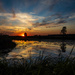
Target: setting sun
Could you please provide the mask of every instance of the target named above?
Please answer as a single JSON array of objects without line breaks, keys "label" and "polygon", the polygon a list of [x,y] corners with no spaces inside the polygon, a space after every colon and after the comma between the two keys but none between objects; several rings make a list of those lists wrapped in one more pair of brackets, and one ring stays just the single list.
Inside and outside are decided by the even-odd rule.
[{"label": "setting sun", "polygon": [[23,34],[20,35],[24,37],[24,32]]}]

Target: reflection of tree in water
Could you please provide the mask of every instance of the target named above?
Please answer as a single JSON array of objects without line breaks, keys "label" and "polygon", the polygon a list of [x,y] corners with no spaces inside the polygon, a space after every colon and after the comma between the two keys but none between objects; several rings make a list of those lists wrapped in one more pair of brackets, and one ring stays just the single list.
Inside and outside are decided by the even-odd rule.
[{"label": "reflection of tree in water", "polygon": [[65,40],[62,40],[60,45],[60,49],[58,50],[59,54],[58,56],[60,57],[64,56],[62,54],[62,52],[66,52],[66,44]]},{"label": "reflection of tree in water", "polygon": [[63,40],[61,44],[60,43],[60,47],[62,51],[62,52],[66,52],[66,44],[64,40]]}]

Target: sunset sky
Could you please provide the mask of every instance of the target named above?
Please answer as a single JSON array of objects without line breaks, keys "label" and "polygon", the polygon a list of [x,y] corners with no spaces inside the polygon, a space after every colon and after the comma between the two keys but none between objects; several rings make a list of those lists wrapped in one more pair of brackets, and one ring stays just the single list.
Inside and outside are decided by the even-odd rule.
[{"label": "sunset sky", "polygon": [[75,34],[75,0],[0,0],[0,33],[11,35],[11,36],[15,36],[19,35],[19,36],[26,32],[27,32],[29,36],[34,35],[43,35],[56,34],[60,34],[60,32],[63,26],[66,26],[67,28],[67,34]]}]

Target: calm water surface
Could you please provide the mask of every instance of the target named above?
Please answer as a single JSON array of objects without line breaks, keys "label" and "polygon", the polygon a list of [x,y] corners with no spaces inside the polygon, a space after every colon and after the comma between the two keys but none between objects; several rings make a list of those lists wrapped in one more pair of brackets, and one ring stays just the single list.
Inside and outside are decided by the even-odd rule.
[{"label": "calm water surface", "polygon": [[[24,58],[29,58],[30,56],[34,58],[34,57],[38,57],[41,53],[42,56],[42,53],[44,57],[45,56],[50,55],[54,57],[58,57],[61,52],[62,57],[63,56],[68,56],[69,55],[71,50],[75,44],[74,43],[75,41],[70,40],[64,41],[66,40],[49,40],[35,41],[31,41],[17,40],[13,40],[17,45],[16,46],[13,50],[12,48],[12,51],[6,54],[5,57],[6,59],[17,58],[19,59]],[[75,57],[75,48],[74,48],[71,56]]]}]

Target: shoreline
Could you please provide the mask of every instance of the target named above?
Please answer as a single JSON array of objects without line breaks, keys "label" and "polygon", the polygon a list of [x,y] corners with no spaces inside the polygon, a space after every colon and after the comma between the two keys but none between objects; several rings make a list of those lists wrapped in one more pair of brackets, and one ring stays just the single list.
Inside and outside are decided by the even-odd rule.
[{"label": "shoreline", "polygon": [[4,51],[2,50],[7,49],[13,49],[16,45],[17,44],[11,41],[13,40],[7,37],[0,37],[0,50]]}]

